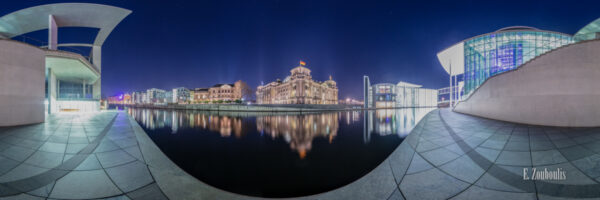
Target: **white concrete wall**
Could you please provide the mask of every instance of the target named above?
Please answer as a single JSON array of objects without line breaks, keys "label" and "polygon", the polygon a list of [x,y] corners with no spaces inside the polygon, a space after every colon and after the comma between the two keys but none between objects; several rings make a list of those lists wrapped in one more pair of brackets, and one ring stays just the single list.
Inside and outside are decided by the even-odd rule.
[{"label": "white concrete wall", "polygon": [[558,126],[581,127],[600,126],[600,39],[566,46],[555,50],[539,57],[516,70],[493,77],[488,80],[468,99],[458,104],[454,110],[458,112],[499,120],[538,125]]},{"label": "white concrete wall", "polygon": [[74,101],[62,100],[57,100],[59,101],[55,101],[56,107],[57,112],[62,112],[66,110],[70,110],[73,112],[96,112],[100,110],[100,102],[98,101],[80,101],[72,100]]},{"label": "white concrete wall", "polygon": [[8,126],[19,125],[43,122],[45,117],[44,111],[45,85],[45,54],[43,50],[30,45],[10,40],[0,40],[0,126]]}]

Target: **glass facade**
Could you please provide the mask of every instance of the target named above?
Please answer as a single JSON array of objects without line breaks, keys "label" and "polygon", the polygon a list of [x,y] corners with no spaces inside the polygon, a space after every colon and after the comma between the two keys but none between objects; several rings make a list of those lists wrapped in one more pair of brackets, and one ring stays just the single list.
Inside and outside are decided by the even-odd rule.
[{"label": "glass facade", "polygon": [[368,78],[366,75],[364,79],[365,83],[365,108],[391,108],[404,107],[408,108],[423,107],[432,107],[437,106],[438,91],[435,89],[420,88],[423,86],[402,82],[397,83],[399,84],[383,83],[369,85]]},{"label": "glass facade", "polygon": [[567,44],[575,42],[572,37],[568,35],[558,33],[542,31],[535,29],[522,29],[524,30],[504,31],[496,32],[471,39],[464,42],[464,63],[465,67],[464,76],[464,94],[469,95],[488,78],[497,74],[514,69],[533,58],[551,50]]},{"label": "glass facade", "polygon": [[61,99],[92,99],[93,93],[93,85],[87,84],[85,84],[85,92],[84,89],[84,84],[82,83],[71,82],[59,80],[58,98]]},{"label": "glass facade", "polygon": [[377,84],[373,86],[374,92],[375,90],[374,99],[375,107],[381,108],[386,107],[395,107],[396,97],[396,85],[383,83],[384,84]]}]

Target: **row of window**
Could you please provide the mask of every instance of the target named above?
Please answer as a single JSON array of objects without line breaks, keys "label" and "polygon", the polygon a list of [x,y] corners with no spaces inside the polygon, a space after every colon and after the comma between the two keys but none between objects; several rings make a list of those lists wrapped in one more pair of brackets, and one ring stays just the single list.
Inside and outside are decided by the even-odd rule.
[{"label": "row of window", "polygon": [[562,34],[547,32],[524,31],[522,32],[509,32],[490,34],[464,42],[464,52],[465,70],[464,77],[465,83],[464,90],[465,94],[469,94],[482,84],[486,79],[497,74],[514,69],[539,55],[551,50],[574,42],[571,37]]}]

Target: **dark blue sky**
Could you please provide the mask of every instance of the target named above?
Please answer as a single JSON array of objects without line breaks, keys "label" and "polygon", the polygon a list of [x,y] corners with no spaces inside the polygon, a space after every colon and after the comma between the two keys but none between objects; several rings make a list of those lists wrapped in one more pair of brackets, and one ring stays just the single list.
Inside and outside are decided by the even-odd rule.
[{"label": "dark blue sky", "polygon": [[[158,1],[139,0],[135,1],[77,1],[101,3],[126,8],[134,11],[110,35],[103,47],[102,76],[102,94],[109,96],[123,92],[144,90],[153,87],[167,89],[182,86],[190,88],[207,87],[217,83],[230,83],[242,79],[254,88],[262,82],[267,83],[288,75],[291,68],[297,66],[299,60],[304,60],[312,71],[313,79],[324,80],[330,75],[338,82],[340,98],[361,98],[362,75],[369,75],[372,83],[405,81],[423,85],[428,88],[439,88],[447,85],[448,77],[437,60],[436,53],[451,45],[464,39],[508,26],[519,25],[531,26],[542,29],[572,34],[591,21],[600,17],[600,1],[416,1],[412,2],[398,1],[252,0],[228,1],[184,1],[180,0]],[[74,1],[9,1],[0,6],[0,15],[44,3],[69,2]],[[89,30],[66,30],[59,32],[59,42],[75,42],[92,41]]]}]

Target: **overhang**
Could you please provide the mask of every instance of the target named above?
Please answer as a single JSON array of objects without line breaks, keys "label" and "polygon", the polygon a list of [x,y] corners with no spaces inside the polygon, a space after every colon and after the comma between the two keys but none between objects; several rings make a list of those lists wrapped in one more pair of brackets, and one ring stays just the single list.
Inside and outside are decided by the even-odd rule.
[{"label": "overhang", "polygon": [[46,68],[51,69],[57,78],[61,80],[79,82],[84,81],[89,84],[96,82],[100,77],[100,72],[86,59],[78,54],[64,51],[50,50],[46,50]]},{"label": "overhang", "polygon": [[398,82],[397,86],[400,87],[404,87],[419,88],[423,86],[421,85],[414,84],[406,82],[399,81],[401,82]]},{"label": "overhang", "polygon": [[464,42],[460,42],[438,53],[437,56],[440,63],[443,67],[445,71],[449,74],[451,73],[452,76],[459,75],[464,73]]},{"label": "overhang", "polygon": [[595,39],[596,37],[596,33],[600,32],[600,18],[598,18],[585,26],[582,28],[574,35],[574,39],[577,41]]},{"label": "overhang", "polygon": [[132,12],[126,9],[106,5],[87,3],[58,3],[56,4],[50,4],[32,7],[13,12],[9,14],[0,17],[0,37],[10,38],[35,31],[47,29],[49,24],[48,18],[51,14],[55,19],[58,27],[81,27],[100,28],[94,42],[94,46],[101,46],[112,31],[123,19]]}]

